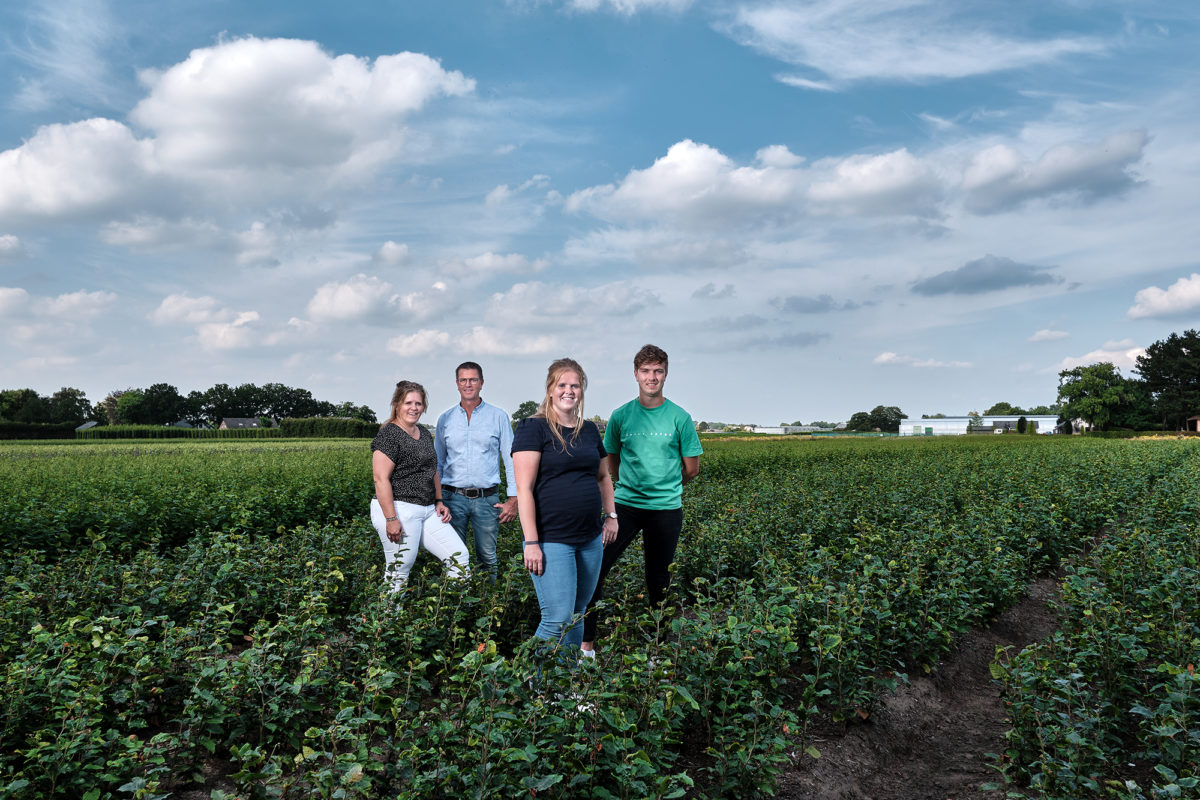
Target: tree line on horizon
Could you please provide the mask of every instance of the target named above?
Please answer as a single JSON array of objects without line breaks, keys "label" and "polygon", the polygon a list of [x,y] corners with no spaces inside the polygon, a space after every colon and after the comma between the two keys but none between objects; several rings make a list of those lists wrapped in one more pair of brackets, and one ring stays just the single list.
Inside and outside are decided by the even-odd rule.
[{"label": "tree line on horizon", "polygon": [[169,425],[183,422],[195,427],[215,427],[225,418],[266,418],[274,422],[284,418],[345,417],[370,422],[378,421],[373,409],[347,401],[339,404],[315,399],[309,390],[277,383],[231,385],[219,383],[204,391],[193,390],[184,396],[173,384],[157,383],[147,388],[130,388],[113,391],[95,405],[89,401],[84,391],[71,387],[65,387],[46,397],[29,388],[0,390],[0,420],[36,424],[77,424],[93,421],[100,425]]},{"label": "tree line on horizon", "polygon": [[1200,332],[1194,329],[1181,333],[1171,333],[1166,339],[1154,342],[1135,361],[1136,378],[1123,376],[1111,361],[1063,370],[1059,374],[1059,399],[1063,404],[1063,417],[1081,420],[1096,430],[1184,430],[1189,417],[1200,415]]},{"label": "tree line on horizon", "polygon": [[[89,419],[103,425],[134,424],[167,425],[183,422],[199,427],[215,427],[222,419],[264,417],[274,421],[286,418],[343,417],[377,423],[375,411],[348,401],[337,404],[315,399],[309,390],[277,383],[229,385],[221,382],[204,391],[193,390],[184,396],[174,385],[158,383],[146,388],[115,390],[93,405],[82,390],[66,386],[46,397],[31,388],[0,390],[0,421],[40,424],[81,424]],[[1137,377],[1125,377],[1111,361],[1061,370],[1056,404],[1026,409],[1001,401],[984,411],[982,416],[1058,414],[1062,420],[1080,419],[1095,430],[1184,430],[1188,417],[1200,415],[1200,332],[1191,329],[1152,344],[1135,361]],[[847,422],[847,430],[897,432],[902,420],[909,418],[899,407],[879,405],[870,411],[855,412]],[[536,401],[524,401],[511,417],[516,421],[536,413]],[[940,414],[922,414],[923,419],[945,418]],[[834,423],[812,422],[817,427],[834,427]],[[713,428],[718,423],[701,423]]]}]

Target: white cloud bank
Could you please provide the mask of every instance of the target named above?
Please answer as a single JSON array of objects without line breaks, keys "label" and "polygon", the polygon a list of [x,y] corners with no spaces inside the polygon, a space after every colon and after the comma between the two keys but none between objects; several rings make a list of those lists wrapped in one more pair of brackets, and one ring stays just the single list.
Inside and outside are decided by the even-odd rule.
[{"label": "white cloud bank", "polygon": [[375,168],[401,152],[404,118],[436,97],[468,94],[475,83],[458,72],[444,70],[436,60],[418,53],[389,54],[370,61],[350,55],[331,56],[312,41],[247,37],[192,51],[186,60],[162,71],[146,70],[140,77],[148,92],[129,117],[145,137],[121,122],[101,118],[44,126],[22,146],[0,153],[0,215],[41,216],[136,213],[161,214],[173,207],[193,207],[208,196],[263,201],[291,202],[318,199],[332,187],[369,178]]},{"label": "white cloud bank", "polygon": [[1193,273],[1190,277],[1180,278],[1166,290],[1153,286],[1137,291],[1134,304],[1127,312],[1128,317],[1135,319],[1157,317],[1171,317],[1200,311],[1200,273]]},{"label": "white cloud bank", "polygon": [[954,202],[979,215],[1006,211],[1034,199],[1092,200],[1125,191],[1138,181],[1131,171],[1142,156],[1150,137],[1143,131],[1125,131],[1095,144],[1062,142],[1031,159],[1008,144],[992,145],[964,159],[948,150],[917,155],[904,148],[877,154],[858,154],[809,162],[778,144],[759,150],[752,165],[740,165],[710,145],[688,140],[678,142],[646,169],[632,169],[621,181],[577,190],[566,199],[565,208],[569,213],[587,213],[608,222],[670,224],[693,230],[729,229],[742,225],[774,226],[807,218],[838,217],[940,219]]}]

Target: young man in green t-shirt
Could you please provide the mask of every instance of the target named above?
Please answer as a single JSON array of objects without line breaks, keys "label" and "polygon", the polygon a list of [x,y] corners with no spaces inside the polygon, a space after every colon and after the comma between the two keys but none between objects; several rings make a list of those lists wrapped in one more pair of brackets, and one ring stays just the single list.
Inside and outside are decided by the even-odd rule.
[{"label": "young man in green t-shirt", "polygon": [[638,533],[642,533],[647,591],[651,604],[657,605],[663,602],[670,579],[670,569],[682,527],[682,487],[699,474],[700,441],[689,413],[662,395],[668,368],[667,352],[653,345],[645,345],[634,358],[634,375],[639,387],[638,397],[614,411],[605,431],[604,446],[608,454],[609,470],[616,488],[617,540],[605,547],[599,582],[588,606],[582,648],[585,656],[594,656],[597,623],[594,605],[602,598],[605,576]]}]

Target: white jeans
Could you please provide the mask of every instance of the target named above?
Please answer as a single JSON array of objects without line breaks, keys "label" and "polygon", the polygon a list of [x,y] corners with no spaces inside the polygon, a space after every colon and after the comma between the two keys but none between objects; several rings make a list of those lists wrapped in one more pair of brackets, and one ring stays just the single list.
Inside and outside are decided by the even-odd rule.
[{"label": "white jeans", "polygon": [[423,506],[399,501],[393,503],[403,531],[401,542],[393,542],[387,537],[385,516],[377,499],[372,499],[370,508],[372,521],[382,543],[385,559],[385,575],[392,592],[400,591],[412,568],[421,545],[445,564],[448,577],[463,578],[469,574],[467,548],[452,526],[438,519],[434,505]]}]

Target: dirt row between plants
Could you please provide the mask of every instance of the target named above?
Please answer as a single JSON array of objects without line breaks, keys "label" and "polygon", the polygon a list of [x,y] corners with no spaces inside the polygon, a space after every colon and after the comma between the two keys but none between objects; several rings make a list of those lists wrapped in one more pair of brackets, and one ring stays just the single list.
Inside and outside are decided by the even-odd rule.
[{"label": "dirt row between plants", "polygon": [[1003,752],[1006,726],[998,688],[988,671],[997,647],[1010,646],[1018,649],[1049,636],[1059,625],[1050,603],[1057,595],[1058,580],[1046,577],[1031,584],[1027,596],[986,628],[970,631],[930,676],[910,676],[910,683],[880,701],[868,720],[843,728],[830,728],[818,732],[814,744],[822,755],[818,760],[798,752],[796,767],[781,778],[777,797],[789,800],[994,800],[1004,797],[1004,791],[983,791],[980,784],[1001,779],[987,754]]}]

